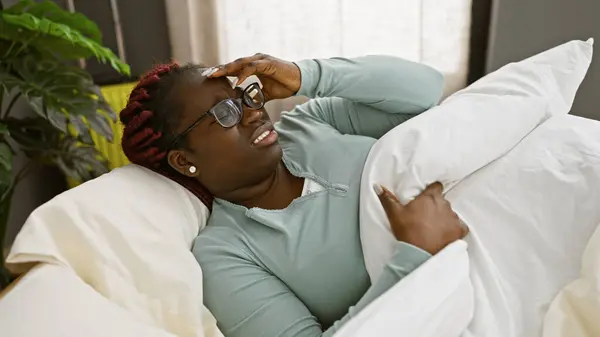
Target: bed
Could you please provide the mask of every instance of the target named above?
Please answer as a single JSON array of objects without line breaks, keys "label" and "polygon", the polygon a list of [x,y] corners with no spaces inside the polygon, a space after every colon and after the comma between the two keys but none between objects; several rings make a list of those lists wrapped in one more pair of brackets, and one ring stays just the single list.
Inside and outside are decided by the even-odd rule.
[{"label": "bed", "polygon": [[[433,307],[444,316],[435,319],[433,313],[427,317],[427,326],[431,331],[417,335],[443,336],[438,331],[450,331],[458,325],[467,325],[469,329],[490,330],[472,323],[487,315],[494,316],[499,324],[492,334],[471,334],[475,336],[539,336],[545,314],[557,293],[570,282],[574,282],[560,301],[565,301],[564,296],[572,304],[576,278],[580,278],[581,257],[588,241],[600,220],[600,209],[596,202],[600,197],[600,122],[572,116],[563,116],[549,120],[510,154],[487,168],[476,173],[481,176],[492,175],[498,170],[504,170],[503,162],[511,160],[510,156],[527,156],[528,161],[523,162],[524,171],[533,173],[543,165],[545,178],[525,176],[518,180],[489,180],[489,188],[466,191],[472,187],[467,184],[449,192],[449,199],[454,194],[469,193],[471,200],[454,200],[454,207],[470,225],[475,235],[449,248],[430,265],[419,269],[377,301],[338,334],[343,337],[373,336],[374,331],[379,336],[390,335],[389,326],[401,325],[403,320],[417,321],[429,308]],[[7,336],[23,337],[28,336],[176,336],[161,328],[145,322],[101,294],[75,274],[70,267],[52,264],[40,264],[23,276],[0,297],[0,327]],[[436,274],[453,275],[444,284],[452,294],[469,297],[469,284],[461,281],[460,275],[471,275],[473,280],[484,277],[483,272],[490,272],[489,261],[481,260],[481,256],[472,254],[469,260],[466,248],[478,249],[483,241],[494,263],[499,281],[508,301],[492,301],[497,294],[484,287],[475,292],[478,310],[470,310],[464,299],[456,302],[439,300],[446,290],[429,274],[429,269],[436,269]],[[518,225],[531,217],[532,202],[542,202],[551,197],[558,207],[535,217],[539,224],[558,225],[565,229],[551,236],[532,231],[522,231]],[[575,335],[572,329],[561,335],[555,324],[563,322],[571,327],[579,324],[569,306],[559,303],[553,311],[554,316],[559,315],[562,320],[550,319],[547,336],[594,336],[586,333]],[[513,199],[498,204],[493,192],[499,184],[508,184],[528,185],[531,189]],[[582,186],[578,200],[564,193],[565,184]],[[589,287],[585,304],[591,302],[600,303],[600,296]],[[499,209],[495,216],[478,210],[483,202],[493,204],[488,207]],[[413,282],[428,290],[428,296],[413,291],[407,294]],[[399,298],[412,309],[412,316],[393,303]],[[512,316],[509,321],[516,322],[509,332],[500,317]],[[512,226],[500,238],[493,226]],[[534,243],[543,241],[567,242],[564,247]],[[527,265],[510,263],[524,256],[529,256]],[[594,311],[577,310],[590,315],[600,313],[597,305]],[[578,230],[572,231],[574,221],[578,221]],[[582,305],[580,296],[575,298],[575,304]],[[442,309],[435,306],[446,303],[448,309]],[[528,331],[516,335],[514,331]],[[521,277],[531,282],[520,282]],[[486,305],[489,311],[480,309]],[[600,254],[590,255],[597,259]],[[513,173],[503,172],[508,177]],[[381,307],[395,308],[385,310]]]},{"label": "bed", "polygon": [[[519,63],[510,65],[451,97],[437,107],[392,130],[372,149],[363,174],[361,197],[361,236],[369,275],[375,280],[378,269],[386,260],[389,229],[371,187],[373,183],[384,183],[407,202],[431,181],[442,181],[447,197],[463,221],[472,229],[469,237],[451,244],[385,293],[341,329],[336,337],[399,336],[528,337],[563,329],[574,315],[561,304],[560,290],[580,277],[581,257],[600,219],[600,122],[567,115],[591,61],[592,41],[574,41]],[[46,335],[68,336],[93,335],[82,331],[110,331],[110,336],[222,336],[211,313],[202,304],[202,272],[188,248],[209,215],[193,195],[172,181],[131,164],[68,191],[36,210],[19,233],[8,260],[14,270],[30,270],[0,301],[0,330],[14,332],[11,336],[37,336],[41,326]],[[561,318],[559,325],[543,330],[546,312]],[[600,315],[600,311],[587,311],[591,317]],[[596,256],[593,244],[587,256]],[[56,327],[50,327],[49,320],[57,321]]]}]

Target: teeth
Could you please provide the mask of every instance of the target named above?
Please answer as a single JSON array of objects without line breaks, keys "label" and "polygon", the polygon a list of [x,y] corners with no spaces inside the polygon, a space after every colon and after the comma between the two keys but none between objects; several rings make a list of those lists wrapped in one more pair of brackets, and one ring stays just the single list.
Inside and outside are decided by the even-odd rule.
[{"label": "teeth", "polygon": [[256,144],[262,140],[267,136],[269,135],[271,131],[268,131],[270,130],[264,132],[256,138],[253,142],[255,144]]}]

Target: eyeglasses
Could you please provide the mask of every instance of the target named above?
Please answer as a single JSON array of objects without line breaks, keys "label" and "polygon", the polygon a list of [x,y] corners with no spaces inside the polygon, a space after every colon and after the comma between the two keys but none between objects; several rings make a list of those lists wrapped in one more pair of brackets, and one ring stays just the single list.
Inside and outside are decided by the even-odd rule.
[{"label": "eyeglasses", "polygon": [[265,100],[263,92],[258,83],[255,82],[247,86],[242,92],[239,98],[229,98],[221,101],[211,108],[210,110],[203,114],[185,130],[174,138],[171,147],[174,147],[177,143],[197,126],[206,116],[213,116],[219,124],[224,128],[229,128],[235,126],[241,121],[243,114],[243,108],[242,104],[251,109],[256,110],[261,108],[264,106]]}]

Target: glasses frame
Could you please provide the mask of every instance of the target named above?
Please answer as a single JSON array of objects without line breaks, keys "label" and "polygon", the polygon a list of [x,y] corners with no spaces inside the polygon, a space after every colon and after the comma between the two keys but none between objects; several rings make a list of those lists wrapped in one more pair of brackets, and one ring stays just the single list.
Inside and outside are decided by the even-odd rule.
[{"label": "glasses frame", "polygon": [[[175,136],[172,142],[171,148],[174,148],[180,140],[189,134],[205,117],[210,116],[216,116],[213,112],[214,107],[222,103],[227,101],[231,101],[240,111],[239,117],[237,121],[230,126],[223,125],[221,121],[215,117],[216,121],[224,128],[230,128],[236,125],[240,122],[243,117],[244,110],[242,104],[251,110],[257,110],[263,108],[265,103],[264,94],[260,86],[257,82],[253,82],[245,88],[239,98],[228,98],[221,101],[216,104],[210,109],[201,115],[200,117],[181,133]],[[253,89],[257,89],[263,98],[260,106],[254,107],[249,104],[245,99],[247,94]]]}]

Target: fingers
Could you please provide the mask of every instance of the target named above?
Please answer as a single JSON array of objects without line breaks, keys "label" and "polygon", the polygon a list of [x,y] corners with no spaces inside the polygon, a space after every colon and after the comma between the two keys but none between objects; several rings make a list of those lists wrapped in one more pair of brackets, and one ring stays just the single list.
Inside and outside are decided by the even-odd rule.
[{"label": "fingers", "polygon": [[468,226],[467,226],[461,221],[461,224],[462,238],[466,237],[469,234],[470,230]]},{"label": "fingers", "polygon": [[443,189],[443,185],[439,182],[434,182],[425,188],[425,190],[421,193],[423,194],[442,195]]},{"label": "fingers", "polygon": [[388,198],[390,198],[394,201],[398,203],[400,203],[400,201],[394,193],[390,191],[385,187],[381,185],[377,184],[376,183],[373,187],[376,193],[379,197],[384,196]]},{"label": "fingers", "polygon": [[381,185],[375,184],[373,187],[388,217],[389,218],[397,212],[402,210],[403,206],[400,202],[398,198],[391,192]]},{"label": "fingers", "polygon": [[244,67],[240,71],[237,76],[238,78],[236,85],[239,85],[245,81],[249,77],[255,74],[259,74],[264,72],[269,65],[269,63],[265,60],[256,60],[258,61],[253,61],[249,63]]},{"label": "fingers", "polygon": [[456,212],[450,207],[450,209],[453,215],[458,223],[458,230],[460,231],[459,236],[462,239],[466,237],[469,233],[470,232],[469,228],[460,218]]},{"label": "fingers", "polygon": [[451,213],[451,215],[455,220],[458,224],[458,230],[460,231],[459,236],[461,239],[465,237],[469,234],[469,229],[467,225],[461,220],[459,216],[454,210],[451,205],[449,201],[442,196],[440,197],[444,200],[444,204],[448,209]]},{"label": "fingers", "polygon": [[218,67],[216,71],[207,77],[213,78],[227,76],[238,76],[241,70],[248,66],[248,64],[258,60],[264,59],[267,55],[260,54],[256,54],[256,55],[248,57],[241,58],[234,61]]}]

